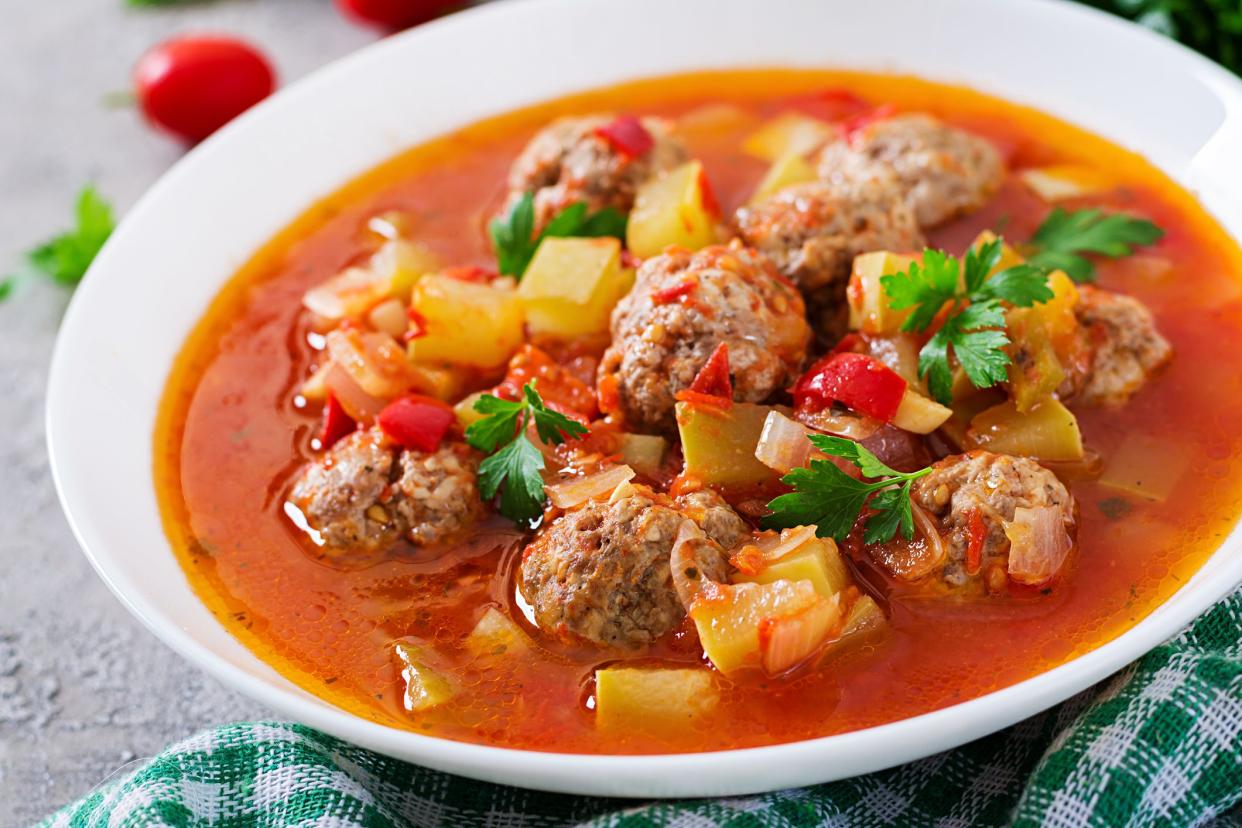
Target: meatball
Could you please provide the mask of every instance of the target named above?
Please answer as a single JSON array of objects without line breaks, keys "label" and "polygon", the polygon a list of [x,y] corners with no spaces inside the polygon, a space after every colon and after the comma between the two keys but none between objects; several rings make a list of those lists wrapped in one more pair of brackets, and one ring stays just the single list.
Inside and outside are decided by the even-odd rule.
[{"label": "meatball", "polygon": [[1066,532],[1072,532],[1074,520],[1074,501],[1065,487],[1054,474],[1031,459],[981,451],[948,457],[934,464],[931,472],[913,483],[912,498],[919,506],[939,518],[946,534],[948,558],[941,575],[951,585],[962,585],[975,573],[968,570],[966,559],[973,532],[982,532],[981,560],[977,571],[984,572],[1003,560],[1009,551],[1010,541],[1005,532],[1005,523],[1014,520],[1016,508],[1049,506],[1059,509]]},{"label": "meatball", "polygon": [[1079,286],[1079,299],[1075,312],[1090,355],[1090,368],[1081,379],[1081,386],[1071,390],[1069,397],[1072,402],[1089,406],[1114,406],[1124,404],[1152,375],[1172,358],[1172,346],[1157,330],[1151,313],[1138,299],[1089,286]]},{"label": "meatball", "polygon": [[741,239],[771,259],[785,276],[794,282],[811,299],[821,296],[842,305],[854,257],[861,253],[880,250],[904,251],[921,249],[926,243],[894,177],[875,167],[869,175],[832,182],[814,182],[787,187],[759,204],[740,208],[734,219]]},{"label": "meatball", "polygon": [[433,453],[403,451],[399,459],[400,474],[395,483],[395,509],[404,525],[407,538],[418,546],[434,544],[470,525],[482,512],[482,504],[477,484],[478,455],[466,445],[456,443],[445,445]]},{"label": "meatball", "polygon": [[676,498],[677,507],[690,519],[703,530],[707,537],[725,550],[730,550],[738,546],[751,535],[751,528],[715,490],[705,488]]},{"label": "meatball", "polygon": [[[707,503],[707,509],[688,508],[684,514],[670,498],[636,485],[628,495],[607,501],[594,499],[560,516],[544,527],[524,552],[519,575],[520,592],[533,609],[536,624],[547,633],[597,645],[630,650],[641,648],[673,629],[686,614],[674,588],[670,568],[670,554],[683,520],[705,520],[704,533],[717,532],[730,539],[736,528],[721,510],[731,510],[723,501]],[[699,555],[706,578],[725,580],[729,568],[722,550],[713,543]]]},{"label": "meatball", "polygon": [[342,439],[317,462],[308,464],[292,488],[290,499],[303,513],[309,525],[318,532],[325,545],[333,548],[371,551],[392,545],[401,533],[402,527],[395,515],[380,504],[388,491],[396,466],[395,453],[378,430],[356,432]]},{"label": "meatball", "polygon": [[996,147],[983,138],[950,126],[929,115],[910,114],[877,120],[826,146],[819,152],[818,167],[820,176],[827,180],[865,178],[874,175],[873,166],[878,165],[892,171],[919,225],[926,228],[981,207],[1001,185],[1004,174],[1004,164]]},{"label": "meatball", "polygon": [[317,462],[306,465],[288,495],[327,547],[342,551],[376,551],[392,545],[403,534],[416,545],[429,545],[470,524],[482,511],[476,483],[477,455],[462,444],[447,444],[429,453],[399,449],[377,428],[356,432],[342,439]]},{"label": "meatball", "polygon": [[760,254],[735,242],[728,246],[712,246],[693,253],[675,247],[642,263],[633,289],[614,309],[611,321],[612,342],[599,367],[600,398],[611,408],[622,411],[631,430],[671,434],[675,429],[674,410],[675,394],[689,386],[714,349],[723,341],[727,346],[735,400],[757,403],[789,385],[797,377],[805,357],[810,333],[801,296]]},{"label": "meatball", "polygon": [[655,118],[642,118],[641,123],[653,140],[651,148],[636,156],[627,155],[599,134],[599,130],[614,120],[613,115],[601,115],[562,118],[554,121],[534,136],[513,164],[508,179],[510,204],[524,193],[534,194],[537,227],[541,227],[553,216],[572,203],[584,201],[592,212],[608,206],[627,214],[632,207],[637,189],[647,179],[677,166],[690,158],[682,142],[670,134],[666,122]]}]

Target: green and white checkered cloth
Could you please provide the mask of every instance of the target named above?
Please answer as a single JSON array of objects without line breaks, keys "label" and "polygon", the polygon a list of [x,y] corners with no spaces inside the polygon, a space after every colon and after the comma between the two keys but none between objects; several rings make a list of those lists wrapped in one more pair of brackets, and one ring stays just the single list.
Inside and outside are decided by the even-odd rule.
[{"label": "green and white checkered cloth", "polygon": [[1203,824],[1223,814],[1221,822],[1242,827],[1242,809],[1228,813],[1242,798],[1242,589],[1169,642],[1105,682],[1054,709],[955,750],[883,772],[814,787],[732,799],[645,803],[554,795],[480,783],[407,764],[363,750],[304,727],[285,723],[242,723],[204,733],[173,746],[124,779],[99,790],[47,820],[45,826],[276,828],[291,826],[394,828],[398,826],[489,826],[493,828],[542,828],[571,825],[623,828],[749,828],[833,825],[952,826],[1183,826]]}]

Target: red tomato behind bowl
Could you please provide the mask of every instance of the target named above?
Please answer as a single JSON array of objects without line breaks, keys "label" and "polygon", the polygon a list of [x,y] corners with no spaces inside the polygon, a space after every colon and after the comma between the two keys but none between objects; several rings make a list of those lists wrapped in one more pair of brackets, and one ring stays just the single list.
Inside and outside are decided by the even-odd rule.
[{"label": "red tomato behind bowl", "polygon": [[462,5],[462,0],[335,0],[337,7],[348,16],[361,22],[391,31],[401,30],[430,20],[449,8]]},{"label": "red tomato behind bowl", "polygon": [[151,123],[189,142],[201,141],[225,124],[271,94],[275,86],[275,73],[264,55],[244,41],[222,36],[183,36],[158,44],[141,57],[134,71],[135,93],[143,113]]}]

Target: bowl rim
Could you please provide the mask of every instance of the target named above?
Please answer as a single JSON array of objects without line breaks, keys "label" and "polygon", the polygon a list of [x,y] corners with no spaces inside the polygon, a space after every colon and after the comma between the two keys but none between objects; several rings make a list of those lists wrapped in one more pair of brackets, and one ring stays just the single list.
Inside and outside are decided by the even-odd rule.
[{"label": "bowl rim", "polygon": [[[218,150],[274,111],[264,102],[186,155],[139,200],[107,245],[68,308],[52,356],[45,415],[48,449],[56,491],[75,537],[98,574],[127,609],[175,651],[228,686],[302,723],[367,748],[441,770],[489,781],[559,792],[596,795],[691,796],[751,793],[862,774],[914,760],[991,733],[1045,709],[1094,684],[1163,642],[1242,581],[1242,554],[1220,564],[1211,583],[1198,583],[1196,600],[1178,600],[1200,577],[1200,572],[1148,615],[1117,637],[1051,670],[959,704],[871,728],[784,744],[698,753],[615,755],[540,752],[454,741],[386,727],[320,701],[291,684],[282,687],[224,658],[166,615],[105,549],[109,544],[84,517],[92,507],[67,480],[83,473],[60,447],[75,424],[63,401],[70,399],[71,362],[81,347],[75,339],[90,312],[90,297],[103,289],[109,251],[158,205],[173,182],[211,164]],[[483,25],[503,25],[529,15],[553,13],[585,0],[514,0],[473,8],[377,43],[322,68],[278,93],[273,100],[289,105],[397,50],[414,48],[430,37],[455,37]],[[1178,43],[1096,10],[1058,0],[1015,0],[1013,6],[1035,8],[1092,26],[1210,81],[1227,101],[1231,112],[1242,112],[1242,80]],[[827,772],[816,764],[833,756],[838,769]],[[960,0],[959,6],[985,7],[987,0]],[[697,771],[690,780],[673,773],[690,767]],[[1239,539],[1236,529],[1220,548]]]}]

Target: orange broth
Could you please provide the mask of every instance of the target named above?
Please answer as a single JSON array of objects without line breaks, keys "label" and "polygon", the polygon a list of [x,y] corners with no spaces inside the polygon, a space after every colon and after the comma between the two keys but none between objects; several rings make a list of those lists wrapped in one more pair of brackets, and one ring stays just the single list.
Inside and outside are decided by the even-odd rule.
[{"label": "orange broth", "polygon": [[[820,71],[746,70],[651,79],[565,98],[487,120],[409,150],[319,202],[266,246],[226,285],[185,344],[169,379],[155,433],[156,477],[167,533],[194,589],[220,621],[260,657],[308,691],[369,720],[448,738],[528,749],[600,753],[712,750],[786,742],[863,728],[934,710],[1019,682],[1097,647],[1131,627],[1177,590],[1218,546],[1242,509],[1242,376],[1225,356],[1242,352],[1242,251],[1191,197],[1141,158],[1049,116],[964,89],[903,77]],[[507,167],[531,133],[555,116],[609,109],[680,117],[691,112],[682,135],[705,168],[726,211],[744,201],[766,167],[738,146],[759,123],[824,88],[845,88],[872,102],[930,112],[996,140],[1015,168],[1057,162],[1088,163],[1122,185],[1100,205],[1146,214],[1167,231],[1164,239],[1141,255],[1099,265],[1100,283],[1144,300],[1175,349],[1174,362],[1122,409],[1077,411],[1087,444],[1107,457],[1129,435],[1145,435],[1170,445],[1168,468],[1181,468],[1173,494],[1161,503],[1125,496],[1091,481],[1070,484],[1080,508],[1079,548],[1067,571],[1045,592],[958,603],[933,600],[879,577],[867,580],[890,609],[891,632],[832,656],[822,669],[793,680],[748,680],[725,686],[721,706],[692,729],[675,732],[598,732],[591,707],[592,670],[618,656],[545,644],[514,602],[513,565],[522,537],[495,518],[466,547],[432,552],[405,546],[372,558],[326,558],[289,523],[281,506],[296,469],[311,459],[319,409],[301,410],[294,398],[314,358],[300,301],[303,291],[370,253],[376,244],[365,229],[367,217],[393,208],[415,216],[411,234],[451,264],[492,264],[484,223],[501,201]],[[431,644],[464,690],[445,708],[415,716],[402,709],[403,684],[391,644],[404,637]],[[487,605],[500,606],[542,643],[504,672],[479,672],[461,656],[461,640]],[[1012,178],[988,207],[933,233],[931,242],[959,254],[978,231],[1004,218],[1010,238],[1027,239],[1048,209]],[[664,663],[701,661],[692,636],[674,634],[646,656]],[[1173,263],[1168,274],[1150,266],[1156,256]]]}]

